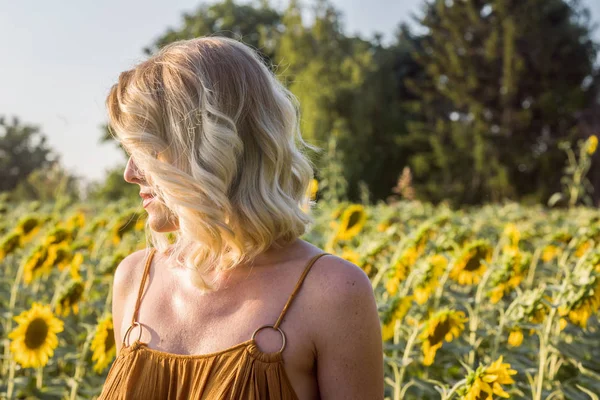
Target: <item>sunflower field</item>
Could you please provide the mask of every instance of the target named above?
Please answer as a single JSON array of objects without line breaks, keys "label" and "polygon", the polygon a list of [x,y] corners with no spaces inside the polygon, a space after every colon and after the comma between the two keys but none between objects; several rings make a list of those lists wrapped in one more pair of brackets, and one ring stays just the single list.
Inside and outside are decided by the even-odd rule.
[{"label": "sunflower field", "polygon": [[[597,314],[600,304],[600,212],[593,208],[550,209],[540,206],[526,207],[512,203],[454,211],[444,205],[434,206],[412,200],[371,205],[317,202],[313,212],[317,221],[303,239],[360,266],[370,278],[380,311],[384,353],[386,399],[410,399],[597,399],[600,392],[600,327]],[[0,339],[0,399],[92,399],[98,396],[116,352],[111,315],[111,287],[114,270],[125,256],[145,246],[145,212],[139,205],[125,200],[111,204],[0,204]]]}]

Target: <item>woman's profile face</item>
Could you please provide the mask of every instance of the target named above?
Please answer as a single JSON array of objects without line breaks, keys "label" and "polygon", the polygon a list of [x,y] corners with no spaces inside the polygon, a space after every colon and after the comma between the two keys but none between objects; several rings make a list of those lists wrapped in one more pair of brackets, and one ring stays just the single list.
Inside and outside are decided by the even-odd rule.
[{"label": "woman's profile face", "polygon": [[147,210],[150,228],[157,232],[171,232],[179,229],[178,218],[163,202],[154,197],[152,189],[145,179],[143,172],[139,169],[130,156],[124,171],[124,180],[129,183],[140,185],[140,194],[143,206]]}]

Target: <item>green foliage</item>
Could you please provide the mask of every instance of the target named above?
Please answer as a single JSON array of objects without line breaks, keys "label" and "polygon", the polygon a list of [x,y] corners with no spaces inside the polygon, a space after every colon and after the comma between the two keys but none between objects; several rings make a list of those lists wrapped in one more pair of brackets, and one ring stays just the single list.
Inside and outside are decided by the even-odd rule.
[{"label": "green foliage", "polygon": [[36,169],[17,184],[16,188],[9,193],[9,198],[13,201],[23,201],[38,200],[44,202],[49,202],[60,198],[62,203],[68,204],[80,200],[79,178],[62,168],[59,163],[55,161],[49,167]]},{"label": "green foliage", "polygon": [[225,0],[219,3],[211,4],[201,4],[194,13],[184,13],[182,26],[178,30],[170,29],[162,35],[150,46],[143,49],[146,54],[152,54],[167,44],[177,41],[212,35],[217,33],[221,36],[225,36],[235,38],[257,49],[269,58],[272,56],[273,42],[270,38],[270,34],[274,31],[280,22],[280,16],[278,12],[270,7],[267,0],[254,1],[247,4],[238,4],[233,0]]},{"label": "green foliage", "polygon": [[596,151],[598,143],[598,138],[594,135],[584,141],[579,140],[578,147],[578,154],[576,155],[569,142],[560,142],[559,147],[567,153],[567,164],[564,169],[564,175],[561,180],[563,191],[553,194],[548,201],[548,206],[554,206],[560,204],[572,207],[581,202],[588,206],[593,206],[593,202],[590,194],[595,190],[586,175],[590,169],[592,163],[591,158]]},{"label": "green foliage", "polygon": [[450,1],[436,0],[425,5],[421,26],[427,30],[425,34],[413,38],[414,56],[426,73],[426,78],[406,81],[417,97],[407,105],[415,114],[409,126],[411,136],[427,148],[411,156],[411,164],[415,171],[418,193],[434,201],[449,197],[456,203],[474,203],[535,195],[538,201],[546,200],[560,180],[560,167],[564,162],[564,155],[557,145],[558,140],[572,140],[576,134],[576,112],[592,105],[597,92],[584,82],[595,76],[594,63],[597,49],[590,37],[589,21],[577,7],[562,0],[532,0],[522,1],[488,0]]},{"label": "green foliage", "polygon": [[[388,195],[399,173],[406,164],[408,154],[396,139],[405,132],[404,121],[400,108],[403,76],[412,69],[397,70],[398,59],[409,59],[410,48],[399,43],[384,48],[378,40],[372,42],[355,37],[349,37],[342,31],[340,13],[326,0],[318,1],[313,10],[314,23],[307,25],[302,22],[302,6],[295,0],[282,12],[275,10],[265,1],[240,4],[228,0],[221,3],[200,6],[194,13],[185,13],[180,28],[170,29],[144,50],[148,55],[172,41],[212,35],[222,35],[236,38],[259,50],[282,82],[288,86],[300,101],[303,136],[310,142],[326,148],[331,136],[335,137],[338,149],[344,155],[339,179],[347,181],[349,196],[359,198],[361,191],[359,182],[364,181],[375,198],[383,198]],[[325,158],[316,161],[318,171],[328,169]],[[105,127],[103,136],[105,141],[111,139]]]},{"label": "green foliage", "polygon": [[[543,202],[560,189],[561,167],[567,159],[557,143],[585,136],[578,128],[578,114],[596,105],[600,87],[600,71],[594,65],[598,46],[591,41],[589,15],[576,1],[556,0],[469,0],[465,1],[433,0],[423,3],[423,16],[419,21],[421,34],[417,35],[401,24],[391,45],[383,46],[378,35],[369,40],[344,34],[340,14],[329,0],[317,0],[312,8],[311,23],[303,21],[304,9],[297,0],[291,0],[283,11],[275,10],[267,0],[240,4],[231,0],[213,4],[202,4],[193,12],[185,13],[180,26],[167,31],[143,50],[149,55],[173,41],[213,35],[233,37],[259,50],[278,77],[300,99],[302,136],[308,141],[325,149],[335,140],[336,155],[313,156],[319,178],[338,170],[333,197],[355,201],[366,195],[376,199],[386,199],[405,166],[410,166],[416,198],[436,202],[446,199],[456,205],[513,199],[525,202]],[[102,196],[117,197],[119,190],[112,181]],[[105,126],[103,140],[111,139]]]},{"label": "green foliage", "polygon": [[18,183],[30,175],[34,170],[42,168],[48,168],[53,162],[59,159],[46,144],[47,138],[38,127],[21,123],[17,117],[13,117],[11,122],[7,121],[5,117],[0,117],[0,192],[14,189]]},{"label": "green foliage", "polygon": [[87,190],[88,197],[92,200],[115,201],[123,198],[134,199],[138,199],[139,188],[125,181],[123,177],[125,166],[118,166],[107,171],[105,178],[103,182],[95,182],[90,185]]}]

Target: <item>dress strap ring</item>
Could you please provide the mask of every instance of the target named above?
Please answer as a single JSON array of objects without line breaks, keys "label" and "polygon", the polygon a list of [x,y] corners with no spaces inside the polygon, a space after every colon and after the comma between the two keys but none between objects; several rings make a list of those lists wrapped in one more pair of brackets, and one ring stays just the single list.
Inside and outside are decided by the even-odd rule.
[{"label": "dress strap ring", "polygon": [[270,328],[278,330],[282,337],[282,345],[280,351],[279,349],[279,353],[283,352],[284,349],[286,344],[286,337],[284,333],[279,327],[275,327],[274,325],[264,325],[256,329],[252,335],[251,339],[254,340],[257,333],[261,330],[265,328]]},{"label": "dress strap ring", "polygon": [[141,325],[137,320],[130,325],[125,334],[123,340],[123,345],[125,345],[125,342],[132,328],[136,325],[139,327],[139,335],[137,340],[138,342],[141,340],[141,336],[142,332]]}]

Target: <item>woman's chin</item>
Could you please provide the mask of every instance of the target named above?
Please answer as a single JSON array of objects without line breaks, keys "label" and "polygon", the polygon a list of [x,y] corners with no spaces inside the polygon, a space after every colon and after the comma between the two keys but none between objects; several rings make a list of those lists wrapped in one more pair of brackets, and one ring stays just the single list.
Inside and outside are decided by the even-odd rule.
[{"label": "woman's chin", "polygon": [[164,233],[176,231],[178,228],[178,226],[174,224],[166,218],[162,218],[153,214],[152,212],[148,212],[148,220],[149,226],[154,232]]}]

